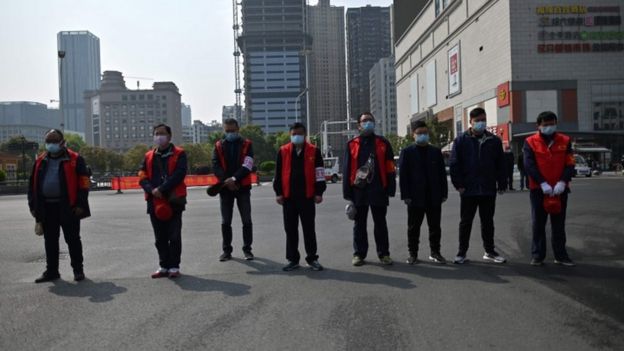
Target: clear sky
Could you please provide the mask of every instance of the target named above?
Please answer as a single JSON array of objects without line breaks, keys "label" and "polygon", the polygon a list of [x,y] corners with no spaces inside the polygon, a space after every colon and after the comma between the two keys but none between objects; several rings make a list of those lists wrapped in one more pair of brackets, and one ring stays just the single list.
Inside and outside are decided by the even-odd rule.
[{"label": "clear sky", "polygon": [[[0,0],[0,101],[34,101],[49,104],[51,99],[58,99],[56,43],[56,33],[65,30],[88,30],[100,38],[102,70],[117,70],[128,76],[153,78],[157,81],[174,81],[182,93],[182,101],[192,106],[193,118],[205,121],[220,120],[222,105],[234,104],[234,85],[232,17],[232,1],[225,0]],[[332,4],[348,7],[360,7],[368,4],[386,6],[391,4],[393,0],[332,0]],[[136,88],[136,79],[126,78],[126,85],[130,88]],[[141,87],[151,87],[152,81],[143,81]],[[310,4],[316,4],[317,0],[310,0]]]}]

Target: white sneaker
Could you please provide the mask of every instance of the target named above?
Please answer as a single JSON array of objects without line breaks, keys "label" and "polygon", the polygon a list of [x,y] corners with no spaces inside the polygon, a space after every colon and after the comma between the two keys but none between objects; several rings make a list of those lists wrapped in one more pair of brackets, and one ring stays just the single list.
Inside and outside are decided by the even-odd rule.
[{"label": "white sneaker", "polygon": [[485,253],[484,252],[483,259],[490,262],[501,264],[506,262],[506,258],[503,257],[498,254],[497,252],[493,251],[489,253]]},{"label": "white sneaker", "polygon": [[461,256],[457,255],[453,260],[453,263],[458,264],[463,264],[467,262],[467,260],[465,256]]}]

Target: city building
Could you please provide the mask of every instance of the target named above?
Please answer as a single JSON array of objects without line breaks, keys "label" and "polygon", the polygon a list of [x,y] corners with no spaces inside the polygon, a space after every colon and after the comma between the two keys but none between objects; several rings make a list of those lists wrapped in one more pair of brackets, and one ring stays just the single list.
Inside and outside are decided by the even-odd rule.
[{"label": "city building", "polygon": [[349,115],[351,119],[357,119],[360,113],[370,110],[369,73],[371,69],[381,58],[392,56],[390,7],[374,7],[369,5],[365,7],[348,9],[346,17],[347,45]]},{"label": "city building", "polygon": [[60,114],[59,110],[50,108],[46,105],[41,103],[25,101],[12,101],[10,102],[0,102],[0,143],[5,142],[13,137],[20,136],[24,136],[27,140],[36,142],[40,144],[44,143],[44,134],[49,130],[53,128],[59,128]]},{"label": "city building", "polygon": [[305,76],[306,56],[304,51],[311,43],[311,38],[306,34],[305,23],[306,0],[243,0],[241,4],[243,30],[238,43],[244,58],[244,83],[246,122],[260,126],[265,133],[272,133],[289,130],[289,125],[297,121],[306,121],[306,87]]},{"label": "city building", "polygon": [[[323,121],[346,121],[348,117],[347,112],[345,50],[345,12],[344,7],[332,6],[329,0],[319,0],[316,6],[309,6],[307,14],[308,18],[308,32],[312,38],[311,52],[309,56],[309,64],[310,128],[309,135],[315,135],[321,132],[321,125]],[[332,134],[328,136],[328,147],[325,151],[331,150],[333,154],[342,155],[347,139],[346,135]],[[329,132],[337,132],[346,129],[346,124],[333,124],[328,126]]]},{"label": "city building", "polygon": [[429,1],[398,37],[395,44],[399,133],[404,136],[411,120],[435,117],[457,135],[469,128],[468,112],[475,107],[483,107],[487,112],[489,129],[501,137],[505,145],[510,145],[517,151],[526,137],[535,132],[537,114],[549,109],[559,115],[559,130],[572,136],[577,144],[591,142],[596,145],[594,159],[604,166],[624,153],[624,64],[624,51],[621,3],[592,0],[535,0],[517,1],[503,0],[441,1]]},{"label": "city building", "polygon": [[199,120],[194,120],[192,128],[192,143],[197,144],[205,143],[209,141],[210,134],[217,132],[222,132],[222,125],[216,121],[212,121],[211,123],[207,125],[203,123],[203,122]]},{"label": "city building", "polygon": [[377,132],[383,135],[393,134],[397,134],[396,93],[394,61],[394,57],[389,57],[380,59],[369,72],[370,88],[370,112],[375,116],[377,128]]},{"label": "city building", "polygon": [[100,90],[85,92],[85,110],[88,117],[86,125],[86,143],[91,145],[123,152],[138,144],[153,145],[153,127],[161,122],[171,126],[173,135],[172,142],[182,144],[181,96],[177,87],[173,82],[154,82],[153,89],[127,90],[122,73],[117,71],[105,71],[103,77]]},{"label": "city building", "polygon": [[191,143],[193,142],[193,126],[191,106],[181,102],[181,119],[183,136],[182,137],[184,144]]},{"label": "city building", "polygon": [[62,31],[57,34],[57,50],[64,53],[64,57],[59,58],[60,107],[63,118],[62,129],[74,132],[84,136],[85,130],[84,92],[88,90],[99,90],[101,73],[100,64],[100,45],[99,38],[87,31]]},{"label": "city building", "polygon": [[245,109],[240,106],[234,105],[231,105],[227,106],[223,106],[222,109],[222,122],[226,120],[231,118],[236,119],[239,123],[240,127],[244,125],[245,119],[243,118],[245,115]]}]

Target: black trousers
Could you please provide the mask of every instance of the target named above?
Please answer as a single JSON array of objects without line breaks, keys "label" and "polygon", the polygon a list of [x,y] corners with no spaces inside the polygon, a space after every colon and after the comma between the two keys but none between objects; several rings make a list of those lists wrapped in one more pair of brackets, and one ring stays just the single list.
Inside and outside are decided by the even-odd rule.
[{"label": "black trousers", "polygon": [[[374,223],[374,235],[378,257],[389,256],[389,246],[388,231],[386,219],[387,210],[387,206],[370,206]],[[369,245],[368,244],[367,221],[369,206],[357,206],[356,208],[357,212],[354,225],[353,234],[354,239],[353,243],[354,249],[354,255],[364,259],[367,255]]]},{"label": "black trousers", "polygon": [[155,238],[155,244],[159,257],[159,263],[161,268],[169,269],[174,268],[180,268],[180,264],[182,247],[181,239],[182,221],[182,212],[178,211],[174,211],[172,218],[168,221],[162,221],[157,219],[155,215],[150,214],[150,219],[154,230]]},{"label": "black trousers", "polygon": [[234,192],[225,190],[220,193],[220,208],[222,216],[222,238],[223,236],[222,248],[225,253],[232,253],[232,223],[234,202],[236,202],[242,220],[243,248],[243,252],[251,252],[252,249],[253,235],[250,196],[250,192]]},{"label": "black trousers", "polygon": [[552,235],[551,239],[554,257],[558,260],[569,258],[566,248],[566,239],[565,224],[568,195],[565,193],[560,195],[562,207],[562,213],[555,215],[550,215],[544,210],[543,203],[543,194],[540,189],[531,191],[530,196],[531,203],[532,225],[533,236],[532,241],[532,257],[540,260],[544,260],[546,253],[546,222],[550,216]]},{"label": "black trousers", "polygon": [[507,186],[509,190],[514,190],[513,185],[513,168],[511,168],[511,169],[507,171]]},{"label": "black trousers", "polygon": [[316,235],[315,230],[315,204],[313,199],[289,199],[284,202],[283,207],[284,226],[286,234],[286,259],[291,262],[299,262],[300,258],[300,254],[298,250],[299,238],[298,229],[300,218],[303,235],[306,254],[306,262],[310,263],[314,261],[318,260]]},{"label": "black trousers", "polygon": [[61,227],[63,231],[64,238],[67,244],[73,270],[77,273],[83,271],[83,260],[82,245],[80,235],[80,220],[72,218],[61,221],[60,203],[45,203],[45,215],[43,225],[44,236],[46,256],[47,271],[53,274],[58,272],[59,266],[59,241]]},{"label": "black trousers", "polygon": [[489,253],[494,251],[494,216],[495,212],[496,196],[462,196],[460,202],[460,211],[459,240],[459,253],[464,256],[468,249],[473,221],[478,208],[481,224],[481,234],[485,251]]},{"label": "black trousers", "polygon": [[523,171],[520,171],[520,188],[522,189],[527,188],[525,189],[529,189],[529,183],[527,174]]},{"label": "black trousers", "polygon": [[416,256],[419,248],[420,228],[425,216],[426,216],[429,229],[429,241],[431,253],[440,253],[441,243],[441,206],[437,206],[424,208],[423,207],[407,206],[408,218],[408,229],[407,233],[408,239],[408,251],[414,256]]}]

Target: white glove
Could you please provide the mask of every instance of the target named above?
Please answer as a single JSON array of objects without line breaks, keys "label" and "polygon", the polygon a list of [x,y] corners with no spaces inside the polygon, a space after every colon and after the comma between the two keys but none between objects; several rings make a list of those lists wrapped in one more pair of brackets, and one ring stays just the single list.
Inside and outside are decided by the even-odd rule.
[{"label": "white glove", "polygon": [[554,195],[559,195],[565,192],[566,188],[566,183],[562,181],[559,181],[555,186],[553,191],[554,193]]},{"label": "white glove", "polygon": [[544,182],[540,184],[540,185],[545,196],[546,195],[553,196],[553,188],[546,182]]}]

